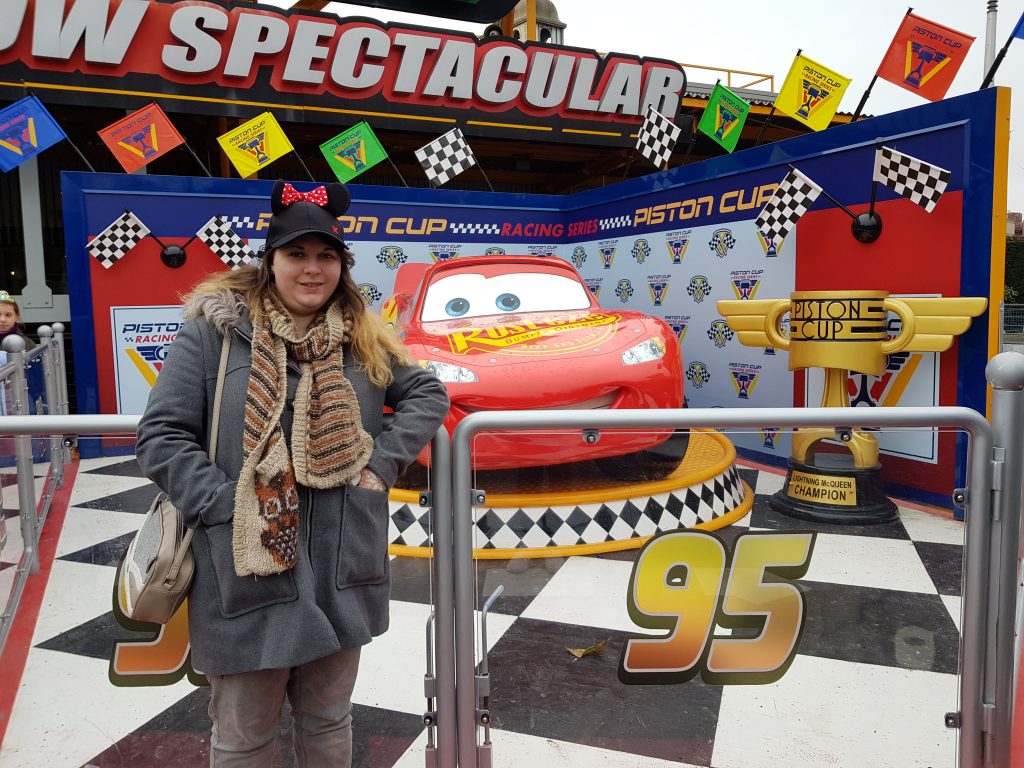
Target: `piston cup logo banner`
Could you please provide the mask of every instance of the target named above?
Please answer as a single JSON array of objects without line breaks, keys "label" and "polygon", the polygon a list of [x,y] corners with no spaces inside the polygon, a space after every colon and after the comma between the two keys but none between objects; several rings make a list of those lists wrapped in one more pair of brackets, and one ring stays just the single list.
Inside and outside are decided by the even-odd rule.
[{"label": "piston cup logo banner", "polygon": [[618,242],[618,240],[605,240],[597,242],[597,247],[603,269],[608,270],[613,268]]},{"label": "piston cup logo banner", "polygon": [[676,265],[682,264],[684,258],[692,235],[692,230],[680,230],[667,233],[665,237],[666,246],[671,260],[671,264]]},{"label": "piston cup logo banner", "polygon": [[181,306],[143,306],[111,307],[111,314],[118,412],[122,414],[143,414],[150,392],[159,374],[171,343],[176,337],[183,323]]},{"label": "piston cup logo banner", "polygon": [[445,244],[428,244],[427,250],[433,263],[435,263],[459,257],[462,248],[462,244],[457,244],[447,243]]},{"label": "piston cup logo banner", "polygon": [[540,245],[531,245],[527,246],[527,253],[532,256],[548,257],[557,256],[558,254],[558,245],[542,244]]},{"label": "piston cup logo banner", "polygon": [[749,300],[754,298],[765,270],[746,270],[744,271],[734,271],[730,272],[730,279],[736,299]]}]

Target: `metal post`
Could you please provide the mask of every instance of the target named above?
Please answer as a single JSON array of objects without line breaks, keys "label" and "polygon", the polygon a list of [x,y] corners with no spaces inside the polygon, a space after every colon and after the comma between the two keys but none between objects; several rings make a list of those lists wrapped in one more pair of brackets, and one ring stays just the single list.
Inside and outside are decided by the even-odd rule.
[{"label": "metal post", "polygon": [[[24,547],[24,561],[29,567],[31,573],[36,573],[40,570],[37,546],[39,535],[36,507],[31,439],[29,434],[15,435],[15,447],[19,504],[19,515]],[[9,335],[3,340],[2,347],[7,354],[9,362],[16,364],[16,369],[12,376],[12,401],[10,405],[12,413],[17,416],[29,416],[29,398],[24,366],[25,339],[17,335]]]},{"label": "metal post", "polygon": [[458,759],[459,768],[473,768],[477,765],[474,622],[475,582],[473,570],[473,516],[471,500],[472,488],[470,458],[471,438],[467,437],[464,444],[457,441],[463,423],[457,427],[452,448],[452,490],[454,597],[455,614],[454,624]]},{"label": "metal post", "polygon": [[990,662],[986,667],[984,706],[994,705],[994,716],[985,754],[985,765],[1009,766],[1015,683],[1015,662],[1019,648],[1014,638],[1021,515],[1022,481],[1024,477],[1024,353],[1005,352],[996,355],[987,365],[986,376],[992,387],[992,422],[994,437],[995,475],[994,479],[990,590],[989,643]]},{"label": "metal post", "polygon": [[[69,411],[69,399],[67,383],[67,373],[64,336],[65,328],[64,324],[60,322],[55,322],[52,327],[56,344],[57,360],[56,366],[59,389],[59,397],[58,408],[54,411],[54,415],[67,415]],[[71,455],[70,448],[62,442],[62,461],[64,465],[71,461]]]},{"label": "metal post", "polygon": [[431,450],[431,483],[434,572],[435,615],[434,628],[436,641],[434,645],[437,699],[437,768],[455,768],[457,743],[455,625],[453,559],[453,528],[451,474],[451,447],[447,430],[442,426],[433,438]]},{"label": "metal post", "polygon": [[997,29],[997,18],[998,0],[987,0],[986,34],[985,37],[984,60],[984,66],[983,73],[988,73],[994,61],[998,44],[996,39]]},{"label": "metal post", "polygon": [[[59,409],[59,388],[56,364],[56,348],[51,327],[47,325],[39,326],[38,333],[42,344],[46,350],[42,358],[46,401],[46,413],[53,414]],[[50,435],[48,440],[50,453],[51,477],[55,487],[63,487],[63,442],[58,436]]]}]

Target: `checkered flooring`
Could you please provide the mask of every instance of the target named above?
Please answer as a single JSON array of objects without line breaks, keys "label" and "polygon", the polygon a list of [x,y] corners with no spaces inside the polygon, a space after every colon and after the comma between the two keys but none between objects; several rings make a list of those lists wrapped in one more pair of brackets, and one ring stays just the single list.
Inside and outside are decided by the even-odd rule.
[{"label": "checkered flooring", "polygon": [[[624,686],[615,676],[624,635],[636,629],[627,614],[625,592],[635,551],[602,556],[479,562],[477,582],[480,596],[505,586],[488,624],[495,766],[697,766],[935,768],[955,765],[956,734],[943,728],[942,715],[956,705],[963,525],[946,517],[902,506],[900,523],[866,528],[821,526],[805,585],[809,614],[796,661],[779,683],[761,686],[711,686],[696,680],[679,686]],[[0,757],[3,768],[102,766],[201,766],[207,762],[207,692],[184,681],[165,687],[120,689],[107,682],[112,642],[132,635],[117,625],[110,608],[114,567],[155,490],[140,474],[135,461],[120,457],[82,461]],[[355,696],[356,765],[377,768],[423,766],[424,623],[429,612],[429,561],[402,557],[393,562],[392,629],[365,649]],[[720,534],[729,544],[742,529],[807,529],[771,510],[766,497],[781,487],[780,475],[743,467],[741,476],[758,494],[751,515]],[[578,660],[566,651],[608,640],[605,651]],[[282,723],[282,743],[289,743],[287,714]],[[286,749],[279,765],[291,766]]]}]

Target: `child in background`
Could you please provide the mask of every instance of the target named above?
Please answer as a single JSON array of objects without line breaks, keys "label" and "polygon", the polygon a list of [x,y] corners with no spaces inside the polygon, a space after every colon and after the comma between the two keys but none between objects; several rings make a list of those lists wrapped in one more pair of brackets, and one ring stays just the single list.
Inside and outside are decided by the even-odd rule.
[{"label": "child in background", "polygon": [[[26,352],[36,346],[35,342],[28,338],[18,325],[20,321],[20,309],[17,303],[7,291],[0,290],[0,344],[9,335],[15,334],[20,335],[24,338]],[[9,398],[8,388],[10,379],[4,379],[0,384],[0,415],[6,415]],[[6,365],[8,361],[6,352],[0,349],[0,366]]]},{"label": "child in background", "polygon": [[20,309],[17,303],[7,291],[0,290],[0,345],[5,337],[12,334],[21,335],[25,340],[27,351],[37,346],[20,328],[18,324],[21,320],[20,315]]}]

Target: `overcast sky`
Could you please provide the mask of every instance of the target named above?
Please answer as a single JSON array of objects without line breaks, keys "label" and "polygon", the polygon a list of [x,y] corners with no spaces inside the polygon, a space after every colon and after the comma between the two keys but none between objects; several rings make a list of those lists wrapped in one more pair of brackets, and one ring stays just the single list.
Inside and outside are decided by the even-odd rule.
[{"label": "overcast sky", "polygon": [[[568,45],[675,60],[688,65],[687,75],[692,82],[714,82],[718,74],[696,68],[696,64],[773,74],[777,91],[799,47],[808,56],[854,80],[838,109],[853,112],[908,6],[898,0],[835,0],[810,4],[805,0],[719,0],[713,3],[678,0],[627,0],[617,12],[611,0],[554,0],[561,21],[567,25],[564,42]],[[987,0],[914,0],[914,13],[977,38],[950,90],[949,96],[977,90],[983,80]],[[1013,87],[1010,147],[1008,209],[1024,212],[1024,40],[1014,41],[996,75],[994,83]],[[325,9],[344,17],[352,15],[481,33],[484,26],[412,14],[390,13],[364,6],[333,2]],[[926,103],[921,97],[880,79],[874,87],[864,113],[882,114]],[[1000,0],[995,48],[997,54],[1024,10],[1024,0]],[[263,0],[267,4],[288,8],[293,0]]]}]

